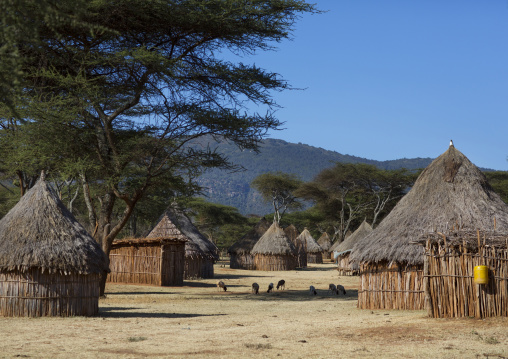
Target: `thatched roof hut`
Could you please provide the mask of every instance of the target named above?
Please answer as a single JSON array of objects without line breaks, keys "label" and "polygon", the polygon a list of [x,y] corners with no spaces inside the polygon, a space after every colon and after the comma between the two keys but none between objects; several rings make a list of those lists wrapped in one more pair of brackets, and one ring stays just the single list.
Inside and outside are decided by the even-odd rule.
[{"label": "thatched roof hut", "polygon": [[296,227],[292,224],[283,229],[289,240],[293,243],[297,251],[297,267],[303,268],[307,267],[307,254],[305,250],[305,243],[299,238],[299,233]]},{"label": "thatched roof hut", "polygon": [[340,275],[348,275],[357,274],[359,268],[358,264],[351,263],[350,259],[350,255],[353,247],[355,243],[363,238],[372,232],[372,227],[364,220],[360,226],[353,233],[342,242],[335,246],[334,252],[334,258],[337,263],[337,268]]},{"label": "thatched roof hut", "polygon": [[228,253],[230,256],[230,268],[235,269],[241,269],[254,270],[254,256],[250,253],[256,243],[267,230],[270,226],[269,222],[263,217],[252,229],[230,247],[228,249]]},{"label": "thatched roof hut", "polygon": [[[498,230],[506,232],[508,228],[508,207],[492,189],[483,173],[452,145],[423,171],[411,189],[372,233],[360,240],[354,245],[351,256],[352,260],[362,264],[361,271],[370,276],[376,275],[377,279],[365,280],[380,288],[362,288],[359,293],[359,307],[373,308],[383,301],[383,308],[423,309],[423,293],[421,271],[423,264],[423,247],[411,243],[427,232],[444,232],[453,228],[493,230],[496,225]],[[386,298],[388,291],[379,292],[384,282],[392,280],[391,274],[405,273],[398,282],[402,287],[405,283],[411,283],[412,287],[391,288],[391,292],[398,293],[396,298]]]},{"label": "thatched roof hut", "polygon": [[148,238],[167,237],[185,239],[185,266],[184,279],[199,278],[213,278],[214,274],[213,264],[219,257],[217,247],[202,234],[197,229],[183,211],[175,208],[168,208],[162,215],[157,224],[147,236]]},{"label": "thatched roof hut", "polygon": [[278,271],[279,270],[292,270],[296,268],[297,262],[297,252],[295,247],[291,241],[287,237],[283,229],[279,226],[277,222],[274,222],[261,238],[258,241],[253,248],[251,252],[255,257],[255,264],[256,270]]},{"label": "thatched roof hut", "polygon": [[323,250],[323,254],[322,254],[324,258],[330,258],[331,256],[331,252],[332,242],[329,236],[326,232],[324,232],[317,241],[317,242]]},{"label": "thatched roof hut", "polygon": [[90,316],[98,314],[99,284],[101,275],[108,270],[108,259],[100,247],[51,190],[42,175],[38,181],[0,221],[0,316],[72,316],[77,315]]},{"label": "thatched roof hut", "polygon": [[323,254],[323,250],[309,232],[306,227],[298,237],[298,241],[302,242],[307,254],[307,263],[323,263],[323,259],[322,254]]},{"label": "thatched roof hut", "polygon": [[169,238],[165,237],[155,238],[129,238],[114,241],[111,248],[110,256],[110,266],[111,272],[107,278],[108,282],[120,283],[143,284],[162,286],[179,286],[183,285],[184,271],[185,239],[179,238]]}]

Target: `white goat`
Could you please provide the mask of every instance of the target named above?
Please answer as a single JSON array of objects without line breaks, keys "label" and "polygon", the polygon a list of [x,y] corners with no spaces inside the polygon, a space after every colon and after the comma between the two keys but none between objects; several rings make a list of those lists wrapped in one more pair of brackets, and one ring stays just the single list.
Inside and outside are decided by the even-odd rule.
[{"label": "white goat", "polygon": [[259,294],[259,287],[258,283],[253,283],[252,286],[252,292],[255,294]]},{"label": "white goat", "polygon": [[314,286],[310,285],[312,286],[309,287],[310,295],[317,295],[317,292]]},{"label": "white goat", "polygon": [[267,293],[270,293],[273,289],[274,288],[274,284],[272,283],[270,283],[268,287]]},{"label": "white goat", "polygon": [[217,281],[217,288],[219,292],[222,288],[225,291],[227,291],[227,288],[224,282],[222,281]]}]

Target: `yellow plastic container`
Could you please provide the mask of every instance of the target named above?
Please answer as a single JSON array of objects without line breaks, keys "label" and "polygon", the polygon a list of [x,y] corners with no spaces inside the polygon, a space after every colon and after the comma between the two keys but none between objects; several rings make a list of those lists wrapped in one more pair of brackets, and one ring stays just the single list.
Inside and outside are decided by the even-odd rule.
[{"label": "yellow plastic container", "polygon": [[477,284],[488,284],[489,280],[488,275],[488,267],[483,265],[479,265],[481,266],[475,266],[474,269],[474,282]]}]

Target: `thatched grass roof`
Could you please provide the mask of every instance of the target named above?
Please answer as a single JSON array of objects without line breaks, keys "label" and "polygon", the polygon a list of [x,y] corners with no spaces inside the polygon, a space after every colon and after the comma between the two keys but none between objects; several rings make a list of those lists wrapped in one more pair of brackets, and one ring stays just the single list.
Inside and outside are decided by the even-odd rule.
[{"label": "thatched grass roof", "polygon": [[174,237],[187,240],[186,245],[186,256],[191,255],[197,255],[201,256],[189,242],[193,242],[202,251],[204,255],[211,257],[217,260],[219,259],[218,250],[216,246],[197,229],[183,211],[173,208],[168,208],[161,216],[158,223],[147,236],[148,238],[159,237]]},{"label": "thatched grass roof", "polygon": [[299,235],[298,229],[292,224],[283,229],[288,239],[294,244]]},{"label": "thatched grass roof", "polygon": [[353,248],[351,259],[358,262],[370,261],[375,262],[386,261],[413,264],[423,264],[423,247],[411,243],[427,233],[436,232],[445,232],[454,227],[466,229],[474,229],[479,228],[485,231],[490,231],[494,229],[494,217],[496,221],[498,230],[504,232],[508,231],[508,207],[492,189],[483,173],[460,152],[451,145],[448,150],[432,162],[421,174],[410,191],[399,202],[389,214],[370,235],[357,242]]},{"label": "thatched grass roof", "polygon": [[172,237],[152,237],[148,238],[126,238],[115,240],[112,244],[112,248],[126,247],[131,246],[143,246],[158,245],[162,245],[168,243],[180,242],[183,244],[188,241],[184,238]]},{"label": "thatched grass roof", "polygon": [[252,249],[256,243],[261,237],[268,229],[270,227],[270,223],[263,217],[254,227],[239,240],[227,249],[229,254],[237,254],[239,255],[249,253]]},{"label": "thatched grass roof", "polygon": [[306,252],[309,253],[320,253],[324,251],[321,247],[312,236],[306,227],[298,237],[297,239],[303,242],[304,247]]},{"label": "thatched grass roof", "polygon": [[258,241],[253,248],[251,252],[253,254],[278,255],[298,255],[294,245],[287,237],[283,229],[279,226],[277,222],[273,222],[273,223],[270,227],[263,235]]},{"label": "thatched grass roof", "polygon": [[348,237],[342,242],[337,245],[333,250],[337,252],[342,252],[353,248],[354,244],[358,241],[366,236],[372,232],[372,227],[364,220],[361,225],[357,228],[353,234]]},{"label": "thatched grass roof", "polygon": [[329,236],[325,231],[320,237],[317,242],[323,250],[324,251],[329,251],[332,245],[332,244],[331,240]]},{"label": "thatched grass roof", "polygon": [[97,243],[50,189],[43,176],[37,182],[0,221],[0,270],[9,271],[16,270],[25,272],[33,268],[39,268],[43,271],[56,272],[65,274],[70,273],[90,274],[108,271],[108,261],[105,254]]}]

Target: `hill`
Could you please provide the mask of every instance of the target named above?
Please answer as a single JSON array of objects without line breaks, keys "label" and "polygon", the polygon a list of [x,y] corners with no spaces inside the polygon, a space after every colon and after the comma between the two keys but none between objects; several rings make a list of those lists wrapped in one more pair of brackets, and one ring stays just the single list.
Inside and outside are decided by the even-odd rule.
[{"label": "hill", "polygon": [[[333,166],[335,162],[352,163],[364,163],[374,165],[382,169],[396,169],[400,168],[415,169],[426,167],[433,160],[429,158],[402,159],[386,161],[377,161],[349,155],[344,155],[337,152],[315,147],[300,143],[296,144],[277,139],[266,139],[260,147],[259,153],[252,151],[240,150],[235,146],[224,141],[216,144],[217,151],[224,154],[234,163],[241,166],[246,170],[231,173],[214,169],[207,172],[200,177],[199,182],[201,186],[205,187],[205,193],[209,201],[236,207],[244,215],[250,214],[263,215],[272,212],[270,205],[263,202],[258,192],[250,188],[250,182],[257,176],[263,173],[280,171],[297,175],[302,181],[310,181],[323,169]],[[214,149],[214,145],[209,145]]]}]

